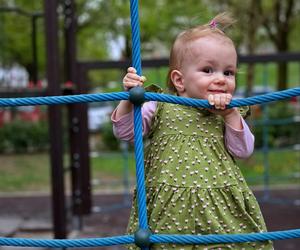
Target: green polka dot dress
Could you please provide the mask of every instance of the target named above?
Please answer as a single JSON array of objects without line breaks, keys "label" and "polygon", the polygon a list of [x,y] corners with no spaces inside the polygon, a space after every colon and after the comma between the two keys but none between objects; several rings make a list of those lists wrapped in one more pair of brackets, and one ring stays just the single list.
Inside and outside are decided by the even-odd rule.
[{"label": "green polka dot dress", "polygon": [[[266,227],[256,199],[246,183],[239,169],[235,164],[233,159],[224,146],[224,124],[221,117],[214,115],[203,109],[193,108],[175,104],[159,103],[153,120],[149,143],[145,150],[145,164],[148,222],[152,233],[171,234],[193,234],[197,235],[218,234],[234,234],[258,232],[266,231]],[[273,249],[272,242],[252,242],[240,244],[188,245],[162,244],[153,244],[150,249],[176,249],[180,250],[205,249],[253,249],[257,250]],[[127,233],[132,234],[138,229],[137,208],[136,200],[134,195],[134,205],[132,209]],[[140,249],[130,244],[129,249]]]}]

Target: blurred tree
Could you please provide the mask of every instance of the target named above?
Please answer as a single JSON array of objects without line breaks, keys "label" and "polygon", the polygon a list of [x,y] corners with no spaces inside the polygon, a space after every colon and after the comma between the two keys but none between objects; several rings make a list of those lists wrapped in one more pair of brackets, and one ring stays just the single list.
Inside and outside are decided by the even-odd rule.
[{"label": "blurred tree", "polygon": [[[201,1],[193,0],[180,1],[162,0],[155,4],[150,0],[144,0],[139,3],[142,48],[143,52],[155,51],[155,46],[165,46],[169,49],[171,43],[174,38],[181,30],[194,24],[206,21],[209,14]],[[102,32],[108,42],[112,40],[124,39],[124,46],[121,54],[123,58],[129,58],[131,55],[130,9],[128,0],[94,1],[77,0],[78,10],[79,33],[88,27],[94,27],[94,36],[98,35]]]},{"label": "blurred tree", "polygon": [[[299,1],[291,0],[287,0],[283,1],[279,0],[272,1],[259,1],[259,9],[258,7],[259,14],[262,18],[263,24],[267,32],[269,39],[273,42],[278,52],[285,52],[290,50],[289,42],[290,35],[292,31],[296,26],[296,16],[299,15],[299,11],[300,5]],[[288,81],[287,76],[287,64],[283,62],[278,64],[278,76],[277,89],[279,90],[286,89]]]},{"label": "blurred tree", "polygon": [[[112,48],[116,50],[120,50],[119,57],[113,59],[126,59],[131,58],[131,35],[130,12],[129,0],[94,1],[76,0],[78,17],[78,41],[80,50],[79,55],[80,58],[95,58],[95,53],[89,53],[92,49],[82,45],[89,43],[89,47],[93,46],[98,47],[102,45],[106,50],[106,54],[96,58],[101,60],[109,58],[108,48],[113,44]],[[210,16],[202,2],[195,0],[178,1],[164,0],[159,1],[155,4],[150,0],[142,0],[139,4],[140,29],[141,41],[142,58],[151,57],[168,57],[170,48],[172,41],[179,32],[190,26],[208,21],[207,16]],[[98,42],[95,41],[98,36]]]},{"label": "blurred tree", "polygon": [[[259,6],[258,5],[258,1],[254,0],[251,0],[249,4],[250,4],[249,8],[246,11],[246,17],[248,20],[248,27],[246,35],[245,44],[249,54],[255,54],[255,50],[257,46],[257,35],[256,31],[257,27],[261,26],[261,18],[257,11]],[[255,64],[251,63],[249,64],[248,65],[247,76],[246,81],[247,79],[246,90],[246,96],[250,96],[252,93],[254,83],[255,71]]]},{"label": "blurred tree", "polygon": [[[244,1],[232,0],[215,0],[211,6],[211,8],[220,11],[231,11],[238,20],[237,25],[237,30],[240,35],[236,36],[239,45],[244,47],[248,54],[254,54],[257,49],[263,43],[270,43],[274,45],[275,49],[279,52],[286,52],[290,51],[290,44],[291,42],[290,35],[295,31],[294,35],[298,34],[296,24],[299,24],[300,1],[290,0],[280,1],[282,0],[264,1],[248,0]],[[288,81],[287,76],[287,63],[278,63],[277,89],[279,90],[286,89]],[[254,66],[250,64],[248,67],[247,78],[247,92],[250,93],[253,85],[254,73]],[[299,43],[298,44],[293,46],[298,48],[300,48]]]},{"label": "blurred tree", "polygon": [[[297,32],[296,23],[300,23],[299,12],[300,1],[290,0],[282,1],[278,0],[270,1],[263,1],[247,0],[243,1],[233,0],[187,0],[183,1],[177,0],[162,0],[158,1],[144,0],[139,2],[140,11],[142,52],[142,57],[163,57],[168,56],[172,41],[179,32],[188,27],[209,21],[212,16],[221,11],[231,11],[239,20],[236,25],[237,29],[233,29],[233,36],[239,48],[243,48],[249,53],[254,53],[259,45],[265,41],[272,41],[278,51],[288,51],[290,43],[294,50],[299,49],[300,45],[291,39],[290,35],[299,39],[299,32]],[[76,6],[76,13],[78,21],[77,42],[78,56],[79,60],[103,60],[111,58],[112,52],[116,52],[114,59],[131,58],[131,36],[130,25],[129,0],[75,0]],[[31,42],[30,38],[31,32],[30,19],[16,14],[0,12],[0,62],[9,63],[16,61],[30,69],[32,62]],[[13,0],[0,0],[0,6],[18,6],[28,12],[43,11],[43,1]],[[44,69],[45,61],[43,20],[39,20],[38,25],[39,68]],[[253,83],[253,65],[250,64],[248,74],[248,89],[251,90]],[[287,73],[283,66],[280,71],[279,84],[288,83],[281,76]],[[60,25],[63,26],[62,17],[63,12],[61,6],[58,10],[60,15]],[[59,32],[60,38],[62,38],[62,32]],[[281,89],[287,86],[277,86]]]},{"label": "blurred tree", "polygon": [[[240,47],[243,47],[246,52],[251,55],[255,53],[257,48],[260,44],[262,39],[261,38],[261,32],[259,31],[262,21],[258,11],[259,5],[259,1],[253,0],[249,0],[241,2],[236,0],[228,0],[226,1],[234,16],[238,18],[236,25],[238,34],[237,34]],[[251,95],[254,83],[255,75],[255,64],[251,63],[247,65],[246,88],[246,94],[247,96]]]},{"label": "blurred tree", "polygon": [[[42,1],[34,1],[18,0],[12,1],[4,0],[0,0],[0,21],[1,19],[0,29],[1,33],[0,38],[0,62],[4,65],[8,66],[15,62],[17,62],[25,67],[32,76],[33,66],[32,35],[32,15],[39,12],[43,9]],[[45,63],[44,54],[44,39],[42,35],[44,30],[43,23],[41,20],[37,20],[37,29],[39,33],[37,35],[37,43],[38,51],[39,65],[43,67]]]}]

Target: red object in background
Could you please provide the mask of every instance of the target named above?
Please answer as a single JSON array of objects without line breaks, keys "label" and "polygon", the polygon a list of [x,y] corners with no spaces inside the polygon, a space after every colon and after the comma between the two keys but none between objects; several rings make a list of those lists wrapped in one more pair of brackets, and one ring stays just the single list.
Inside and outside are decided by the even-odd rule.
[{"label": "red object in background", "polygon": [[40,107],[36,106],[28,106],[25,108],[21,108],[23,109],[18,110],[18,116],[21,121],[33,122],[37,122],[41,120],[41,114]]},{"label": "red object in background", "polygon": [[297,103],[298,102],[297,97],[292,97],[290,100],[291,103]]},{"label": "red object in background", "polygon": [[39,79],[35,85],[33,81],[29,81],[28,83],[28,87],[29,89],[36,88],[40,88],[38,89],[42,88],[42,81],[40,80]]},{"label": "red object in background", "polygon": [[75,85],[74,84],[72,81],[68,81],[64,83],[64,87],[67,88],[71,88]]},{"label": "red object in background", "polygon": [[10,122],[12,119],[11,111],[7,109],[1,109],[0,112],[0,127],[1,127],[5,124]]},{"label": "red object in background", "polygon": [[[17,110],[13,111],[9,109],[4,109],[0,110],[0,127],[11,122],[16,119],[20,121],[20,122],[24,121],[25,122],[37,122],[45,119],[46,117],[45,113],[42,112],[39,106],[26,106],[22,107],[18,107]],[[15,115],[13,115],[13,112],[14,112]]]},{"label": "red object in background", "polygon": [[[1,127],[5,124],[9,123],[16,119],[27,122],[37,122],[46,119],[46,113],[42,112],[40,107],[38,106],[19,106],[21,107],[17,107],[13,110],[13,112],[11,108],[1,108],[0,111],[0,127]],[[27,87],[29,89],[41,89],[42,87],[42,81],[40,80],[39,79],[35,85],[32,81],[28,82]]]}]

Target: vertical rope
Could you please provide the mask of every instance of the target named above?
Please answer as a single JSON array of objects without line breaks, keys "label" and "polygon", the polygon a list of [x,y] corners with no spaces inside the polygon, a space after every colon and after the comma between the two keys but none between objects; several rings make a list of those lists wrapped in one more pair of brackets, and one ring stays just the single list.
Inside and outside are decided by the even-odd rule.
[{"label": "vertical rope", "polygon": [[[135,150],[136,170],[137,192],[138,211],[139,225],[140,229],[148,229],[147,213],[146,202],[145,179],[144,168],[144,154],[143,149],[142,126],[142,122],[141,105],[134,105],[134,132]],[[133,67],[135,67],[137,71],[137,74],[141,75],[142,73],[141,67],[140,38],[139,16],[138,7],[138,0],[130,0],[131,23],[132,37],[132,61]]]},{"label": "vertical rope", "polygon": [[135,149],[136,171],[137,191],[138,213],[139,223],[139,227],[143,229],[148,229],[147,215],[146,202],[146,196],[144,176],[144,153],[143,148],[142,127],[142,123],[141,106],[134,106],[134,137]]},{"label": "vertical rope", "polygon": [[140,75],[142,74],[141,63],[140,43],[140,32],[139,17],[138,4],[138,0],[130,0],[130,5],[131,21],[132,41],[132,63],[133,67],[137,70],[137,74]]}]

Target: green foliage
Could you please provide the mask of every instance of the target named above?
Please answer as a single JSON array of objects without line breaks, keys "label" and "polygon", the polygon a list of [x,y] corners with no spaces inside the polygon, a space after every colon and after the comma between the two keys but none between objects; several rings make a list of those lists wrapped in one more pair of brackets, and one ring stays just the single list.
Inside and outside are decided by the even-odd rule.
[{"label": "green foliage", "polygon": [[299,143],[299,123],[291,122],[285,122],[293,118],[295,112],[291,105],[288,101],[279,101],[274,104],[262,107],[262,112],[260,118],[256,121],[260,123],[259,125],[254,126],[255,144],[256,148],[260,148],[263,147],[264,133],[264,127],[261,125],[264,121],[264,119],[268,118],[266,122],[270,122],[275,121],[281,123],[276,125],[269,124],[265,129],[267,128],[267,137],[269,147],[279,147],[290,146]]},{"label": "green foliage", "polygon": [[249,185],[262,185],[264,181],[264,177],[265,171],[264,164],[267,156],[267,158],[269,165],[269,177],[270,185],[284,185],[299,184],[299,175],[300,171],[299,156],[299,152],[295,151],[274,151],[270,150],[266,156],[263,152],[256,151],[249,159],[245,160],[238,160],[237,163],[246,179]]},{"label": "green foliage", "polygon": [[25,122],[17,120],[13,122],[8,124],[6,124],[0,128],[0,153],[11,152],[20,153],[27,152],[31,152],[42,151],[47,149],[49,145],[48,127],[46,123],[42,121],[37,123]]},{"label": "green foliage", "polygon": [[105,149],[111,150],[113,151],[118,150],[120,145],[120,141],[116,139],[116,138],[113,133],[113,130],[111,122],[109,122],[105,124],[101,130],[102,138]]},{"label": "green foliage", "polygon": [[[43,12],[43,1],[37,1],[15,0],[16,1],[0,0],[0,6],[7,6],[13,8],[17,8],[28,14],[25,15],[15,11],[0,11],[0,34],[1,32],[0,41],[0,62],[6,65],[10,65],[11,63],[16,62],[28,68],[32,67],[32,30],[31,23],[32,19],[29,15],[39,12]],[[45,60],[44,22],[42,21],[43,17],[40,17],[37,21],[37,41],[39,64],[39,68],[44,68],[45,64]]]}]

